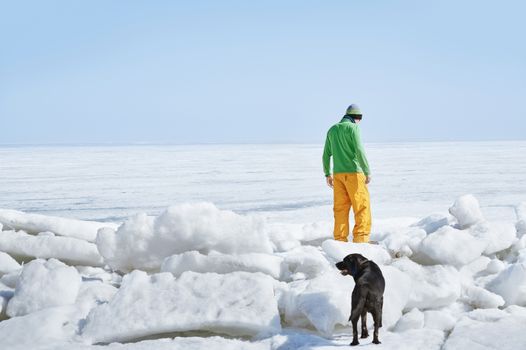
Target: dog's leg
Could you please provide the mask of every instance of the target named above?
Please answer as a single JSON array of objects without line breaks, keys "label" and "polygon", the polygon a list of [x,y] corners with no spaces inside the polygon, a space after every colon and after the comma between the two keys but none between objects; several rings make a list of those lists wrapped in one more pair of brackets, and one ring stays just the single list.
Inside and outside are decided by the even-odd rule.
[{"label": "dog's leg", "polygon": [[378,308],[378,307],[372,312],[374,323],[373,342],[375,344],[379,344],[381,343],[378,338],[378,332],[381,322],[381,309]]},{"label": "dog's leg", "polygon": [[361,329],[362,333],[361,334],[361,338],[367,338],[368,336],[368,332],[366,320],[367,320],[367,312],[364,307],[364,309],[361,315]]},{"label": "dog's leg", "polygon": [[365,302],[365,298],[361,297],[361,291],[355,288],[352,294],[352,309],[350,317],[350,321],[352,322],[353,332],[353,340],[350,345],[354,346],[359,344],[358,337],[358,321],[361,315],[364,308]]}]

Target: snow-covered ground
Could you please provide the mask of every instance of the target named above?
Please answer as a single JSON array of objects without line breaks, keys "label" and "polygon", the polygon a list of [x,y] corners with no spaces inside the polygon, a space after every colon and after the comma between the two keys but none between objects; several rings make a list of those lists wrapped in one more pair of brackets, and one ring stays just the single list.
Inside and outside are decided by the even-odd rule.
[{"label": "snow-covered ground", "polygon": [[372,236],[380,245],[344,243],[332,241],[331,191],[326,187],[321,169],[321,145],[284,145],[25,147],[0,148],[0,337],[0,349],[331,349],[350,344],[352,332],[348,323],[353,278],[339,274],[333,264],[348,253],[360,253],[378,263],[386,280],[381,345],[370,344],[372,337],[361,339],[361,345],[374,349],[523,349],[526,341],[526,142],[444,143],[376,144],[367,147],[374,174],[371,189],[374,221]]}]

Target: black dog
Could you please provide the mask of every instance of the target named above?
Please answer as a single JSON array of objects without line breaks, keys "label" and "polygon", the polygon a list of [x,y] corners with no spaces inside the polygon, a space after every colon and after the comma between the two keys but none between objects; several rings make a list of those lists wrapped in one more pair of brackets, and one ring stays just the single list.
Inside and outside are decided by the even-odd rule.
[{"label": "black dog", "polygon": [[349,345],[359,345],[357,325],[358,321],[361,315],[362,325],[362,333],[361,338],[368,338],[368,332],[366,322],[366,318],[367,312],[371,313],[374,321],[374,325],[373,344],[380,344],[378,337],[378,330],[382,325],[382,318],[383,296],[385,285],[385,281],[381,271],[377,264],[359,254],[349,254],[342,261],[337,263],[336,266],[344,276],[349,274],[355,279],[355,286],[352,293],[352,310],[349,319],[352,323],[353,329],[353,342]]}]

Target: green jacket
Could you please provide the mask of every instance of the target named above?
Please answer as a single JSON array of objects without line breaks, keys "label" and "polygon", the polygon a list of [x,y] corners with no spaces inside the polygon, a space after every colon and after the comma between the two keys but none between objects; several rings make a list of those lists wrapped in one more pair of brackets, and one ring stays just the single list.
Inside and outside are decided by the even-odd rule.
[{"label": "green jacket", "polygon": [[329,130],[327,134],[323,155],[323,165],[325,176],[331,175],[330,162],[331,155],[333,158],[333,169],[334,173],[350,173],[359,172],[369,176],[370,172],[369,165],[361,142],[359,126],[344,117],[340,122],[332,126]]}]

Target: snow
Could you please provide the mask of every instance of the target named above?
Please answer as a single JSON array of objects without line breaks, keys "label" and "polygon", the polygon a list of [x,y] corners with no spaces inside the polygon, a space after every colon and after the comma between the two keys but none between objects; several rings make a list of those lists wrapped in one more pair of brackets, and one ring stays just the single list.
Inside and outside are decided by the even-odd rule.
[{"label": "snow", "polygon": [[257,272],[261,272],[269,275],[278,280],[281,275],[285,273],[284,268],[283,258],[268,254],[254,253],[234,255],[223,254],[216,252],[212,252],[207,255],[202,254],[196,251],[190,251],[182,254],[173,255],[165,259],[161,267],[161,272],[169,272],[178,278],[184,271],[205,272],[212,272],[224,274],[236,271]]},{"label": "snow", "polygon": [[388,232],[382,240],[382,245],[386,247],[390,254],[396,257],[408,256],[408,257],[413,255],[421,241],[426,237],[426,231],[422,229],[416,228],[406,228],[402,229],[394,230]]},{"label": "snow", "polygon": [[68,263],[95,266],[101,266],[103,262],[95,244],[79,239],[67,237],[61,237],[49,235],[42,235],[38,236],[30,235],[22,231],[2,231],[0,234],[0,250],[20,259],[37,258],[56,258]]},{"label": "snow", "polygon": [[4,275],[5,274],[19,270],[21,267],[19,263],[9,255],[6,253],[0,251],[0,276]]},{"label": "snow", "polygon": [[432,233],[444,226],[451,225],[453,222],[453,217],[450,215],[445,215],[440,213],[436,213],[425,217],[416,223],[412,225],[423,229],[427,234]]},{"label": "snow", "polygon": [[[435,264],[451,265],[457,267],[468,264],[478,258],[485,250],[487,246],[487,242],[481,240],[474,237],[465,230],[459,230],[449,226],[443,226],[435,232],[428,235],[422,240],[416,250],[417,257],[416,260],[421,263],[430,265]],[[462,250],[462,254],[458,253]]]},{"label": "snow", "polygon": [[489,222],[483,221],[472,226],[469,231],[477,239],[487,242],[487,246],[483,253],[487,255],[493,254],[509,248],[517,240],[516,229],[512,223],[506,222]]},{"label": "snow", "polygon": [[52,232],[57,235],[77,238],[89,241],[94,242],[99,229],[105,227],[115,228],[118,226],[113,223],[105,223],[64,218],[48,216],[38,214],[26,213],[20,211],[12,210],[0,209],[0,221],[4,226],[4,230],[10,229],[13,230],[22,230],[30,234],[37,234],[41,232]]},{"label": "snow", "polygon": [[170,273],[160,273],[149,276],[144,272],[136,270],[125,277],[119,290],[108,303],[97,306],[89,313],[82,331],[83,339],[91,343],[122,341],[128,341],[151,335],[166,333],[203,330],[235,336],[255,336],[270,335],[280,331],[281,327],[277,305],[274,295],[272,279],[266,275],[241,272],[226,274],[185,272],[176,280]]},{"label": "snow", "polygon": [[325,253],[335,262],[341,261],[346,256],[349,254],[360,254],[368,259],[373,261],[379,265],[383,265],[389,263],[391,260],[389,253],[382,247],[378,245],[358,243],[336,241],[332,239],[323,242],[322,247]]},{"label": "snow", "polygon": [[204,254],[214,250],[221,253],[230,254],[253,253],[272,253],[271,243],[260,221],[253,217],[239,215],[231,211],[221,210],[210,203],[188,203],[170,207],[157,217],[149,217],[145,214],[139,214],[125,221],[116,231],[104,228],[100,230],[96,240],[98,248],[106,263],[116,270],[129,271],[135,268],[149,270],[158,271],[164,259],[172,255],[194,250]]},{"label": "snow", "polygon": [[59,343],[63,344],[71,340],[75,335],[77,326],[73,320],[77,310],[74,306],[57,307],[47,308],[24,316],[16,317],[0,322],[0,342],[2,349],[13,350],[34,349],[39,345],[49,345]]},{"label": "snow", "polygon": [[499,310],[475,310],[462,318],[456,325],[444,346],[445,350],[461,349],[482,350],[492,349],[507,350],[513,350],[522,349],[526,343],[526,332],[524,332],[526,323],[526,316],[515,315]]},{"label": "snow", "polygon": [[453,205],[449,209],[450,214],[455,217],[459,224],[461,229],[467,228],[483,220],[484,220],[479,204],[478,200],[472,195],[468,194],[469,195],[464,195],[456,199]]},{"label": "snow", "polygon": [[234,339],[229,339],[218,336],[211,336],[206,338],[198,337],[178,337],[171,339],[164,339],[146,340],[134,343],[127,343],[123,344],[117,343],[112,343],[105,346],[78,344],[70,344],[64,345],[54,344],[50,346],[46,346],[38,347],[38,350],[99,350],[103,349],[114,350],[149,350],[153,349],[158,350],[195,350],[210,349],[233,350],[271,350],[270,346],[268,341],[262,342],[253,342]]},{"label": "snow", "polygon": [[409,295],[409,299],[406,306],[406,311],[413,308],[426,309],[438,308],[449,305],[459,298],[461,291],[460,273],[454,267],[441,265],[427,266],[420,265],[407,258],[402,258],[397,260],[393,261],[392,266],[407,274],[411,281]]},{"label": "snow", "polygon": [[312,279],[326,271],[331,267],[331,265],[319,248],[312,246],[300,246],[285,252],[275,254],[284,258],[284,264],[287,269],[287,276],[282,277],[286,277],[290,276],[291,279]]},{"label": "snow", "polygon": [[500,273],[487,285],[487,289],[503,297],[507,305],[514,305],[526,306],[526,262],[512,264]]},{"label": "snow", "polygon": [[79,290],[81,279],[77,271],[74,267],[67,266],[56,259],[45,260],[35,259],[24,266],[20,278],[17,283],[13,298],[9,302],[7,308],[7,314],[11,317],[25,315],[48,307],[68,305],[74,303]]},{"label": "snow", "polygon": [[450,331],[455,326],[457,319],[450,314],[446,311],[440,310],[427,310],[423,312],[424,316],[424,326],[425,328],[441,330],[442,331]]},{"label": "snow", "polygon": [[419,329],[424,327],[424,323],[425,317],[423,312],[416,308],[414,308],[405,314],[400,318],[396,324],[393,329],[396,332],[402,332],[406,331],[410,329]]},{"label": "snow", "polygon": [[[94,149],[99,167],[82,167],[82,172],[61,181],[58,192],[54,169],[38,167],[39,172],[13,172],[1,162],[0,207],[16,208],[39,215],[0,209],[0,349],[196,349],[209,348],[242,349],[334,349],[349,345],[353,333],[348,322],[354,278],[341,275],[333,265],[349,253],[360,253],[378,263],[386,281],[380,346],[371,344],[371,337],[360,340],[361,345],[373,349],[519,349],[525,342],[523,334],[526,314],[526,185],[522,160],[501,162],[499,168],[510,167],[496,183],[494,171],[475,161],[461,171],[444,173],[438,153],[457,166],[478,153],[484,160],[496,147],[422,144],[417,147],[396,145],[372,147],[371,157],[378,169],[370,189],[373,206],[373,229],[370,236],[378,245],[346,243],[332,241],[332,193],[319,177],[319,148],[307,146],[275,146],[270,155],[268,146],[197,147],[113,148],[111,159]],[[24,150],[1,153],[14,164],[26,164],[46,154],[33,148],[26,158],[10,157]],[[126,170],[128,159],[133,159],[136,168]],[[513,144],[513,155],[526,145]],[[239,159],[251,162],[248,172]],[[8,315],[5,310],[10,307],[20,313]],[[371,335],[373,323],[369,314],[367,323]],[[417,172],[414,167],[415,156],[421,161]],[[146,159],[155,167],[139,164]],[[301,165],[306,171],[291,173]],[[123,161],[114,167],[115,156]],[[63,151],[49,148],[49,154]],[[393,166],[400,170],[393,177]],[[467,189],[475,194],[463,196]],[[79,161],[68,156],[67,162]],[[501,144],[500,150],[512,148]]]},{"label": "snow", "polygon": [[504,299],[499,295],[493,293],[481,287],[476,286],[472,285],[467,285],[463,287],[461,298],[463,301],[475,308],[497,308],[503,306],[505,303]]}]

